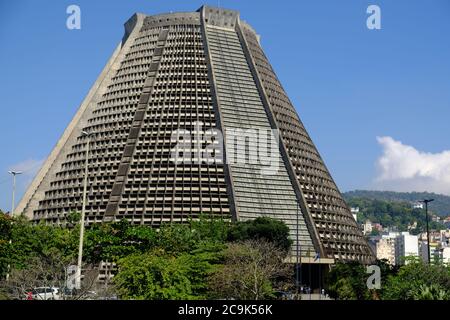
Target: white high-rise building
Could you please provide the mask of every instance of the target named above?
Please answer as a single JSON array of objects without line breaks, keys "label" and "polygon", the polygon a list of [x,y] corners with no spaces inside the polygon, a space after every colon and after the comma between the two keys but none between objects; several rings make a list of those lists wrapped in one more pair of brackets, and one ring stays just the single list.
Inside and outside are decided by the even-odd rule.
[{"label": "white high-rise building", "polygon": [[443,263],[447,263],[450,264],[450,247],[445,247],[440,250],[440,258],[441,258]]},{"label": "white high-rise building", "polygon": [[387,260],[389,264],[394,265],[396,264],[396,254],[395,249],[396,235],[397,234],[391,233],[387,235],[383,235],[376,245],[376,257],[380,260],[385,259]]},{"label": "white high-rise building", "polygon": [[395,245],[396,264],[403,264],[405,257],[418,257],[419,253],[418,236],[409,234],[408,232],[403,232],[396,238]]}]

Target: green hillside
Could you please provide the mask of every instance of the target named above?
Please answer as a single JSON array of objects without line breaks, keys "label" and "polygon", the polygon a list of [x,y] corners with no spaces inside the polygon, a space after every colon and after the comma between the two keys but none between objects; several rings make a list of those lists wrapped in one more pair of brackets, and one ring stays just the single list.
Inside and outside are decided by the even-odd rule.
[{"label": "green hillside", "polygon": [[[409,231],[414,234],[417,234],[425,231],[426,221],[425,214],[423,209],[414,209],[412,205],[408,202],[389,201],[365,198],[353,197],[347,200],[348,205],[352,207],[358,207],[360,210],[357,216],[358,223],[362,223],[368,219],[373,223],[380,223],[384,228],[388,227],[393,228],[394,226],[397,231]],[[445,229],[445,226],[441,223],[433,221],[430,221],[430,230],[436,230]],[[373,234],[377,234],[375,230]]]},{"label": "green hillside", "polygon": [[404,202],[413,203],[419,200],[428,199],[434,199],[434,201],[429,204],[429,210],[438,215],[443,216],[450,216],[450,196],[446,196],[441,194],[430,193],[426,192],[403,192],[381,191],[360,190],[356,190],[343,193],[344,198],[348,203],[351,199],[358,198],[374,200],[379,200],[391,202]]}]

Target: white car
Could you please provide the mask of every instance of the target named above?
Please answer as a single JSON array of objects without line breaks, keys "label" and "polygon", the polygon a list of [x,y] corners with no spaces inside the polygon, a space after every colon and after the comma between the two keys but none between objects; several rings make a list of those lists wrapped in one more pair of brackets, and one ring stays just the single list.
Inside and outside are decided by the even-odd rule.
[{"label": "white car", "polygon": [[60,292],[59,288],[55,287],[37,287],[32,290],[32,300],[60,300]]}]

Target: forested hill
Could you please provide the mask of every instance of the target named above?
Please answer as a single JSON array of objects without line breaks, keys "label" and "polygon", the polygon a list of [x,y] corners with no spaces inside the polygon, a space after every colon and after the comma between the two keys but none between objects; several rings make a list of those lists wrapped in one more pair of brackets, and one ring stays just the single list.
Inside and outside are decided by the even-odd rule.
[{"label": "forested hill", "polygon": [[404,192],[382,191],[358,190],[342,193],[347,202],[352,199],[357,198],[365,198],[365,199],[400,202],[408,202],[413,203],[419,200],[428,199],[434,199],[434,201],[429,204],[429,210],[441,216],[446,216],[450,215],[450,196],[445,196],[445,195],[426,192]]}]

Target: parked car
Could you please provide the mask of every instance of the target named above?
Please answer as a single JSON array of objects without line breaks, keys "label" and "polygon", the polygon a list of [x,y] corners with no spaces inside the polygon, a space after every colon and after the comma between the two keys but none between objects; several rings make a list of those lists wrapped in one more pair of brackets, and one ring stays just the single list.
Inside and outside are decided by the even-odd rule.
[{"label": "parked car", "polygon": [[61,296],[60,295],[60,289],[56,287],[35,287],[31,292],[31,296],[29,295],[28,294],[29,300],[60,300]]}]

